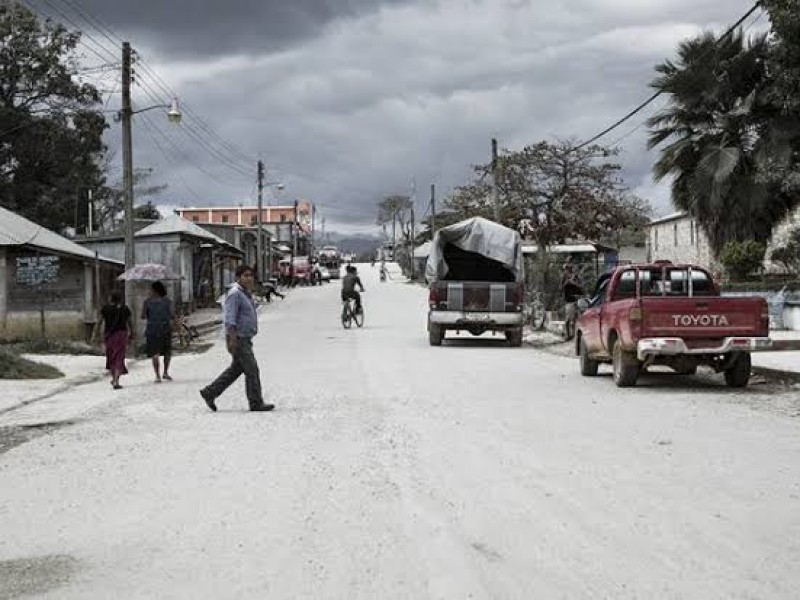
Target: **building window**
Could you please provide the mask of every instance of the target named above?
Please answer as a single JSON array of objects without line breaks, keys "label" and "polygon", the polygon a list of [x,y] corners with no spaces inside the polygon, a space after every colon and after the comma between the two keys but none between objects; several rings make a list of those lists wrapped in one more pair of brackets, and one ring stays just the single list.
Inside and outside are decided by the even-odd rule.
[{"label": "building window", "polygon": [[694,246],[695,240],[695,222],[691,220],[690,225],[690,244]]},{"label": "building window", "polygon": [[678,248],[678,224],[676,223],[674,224],[673,225],[673,230],[674,246]]},{"label": "building window", "polygon": [[192,216],[192,221],[196,223],[199,222],[199,217],[195,215],[196,216]]},{"label": "building window", "polygon": [[283,213],[280,217],[280,222],[284,223],[285,221],[286,223],[286,215],[284,214]]},{"label": "building window", "polygon": [[654,250],[657,251],[659,250],[658,229],[654,229]]},{"label": "building window", "polygon": [[250,223],[252,225],[256,225],[258,222],[258,216],[257,214],[253,214],[252,216],[251,214]]},{"label": "building window", "polygon": [[221,220],[222,218],[222,223],[228,223],[228,219],[229,220],[227,215],[222,215]]}]

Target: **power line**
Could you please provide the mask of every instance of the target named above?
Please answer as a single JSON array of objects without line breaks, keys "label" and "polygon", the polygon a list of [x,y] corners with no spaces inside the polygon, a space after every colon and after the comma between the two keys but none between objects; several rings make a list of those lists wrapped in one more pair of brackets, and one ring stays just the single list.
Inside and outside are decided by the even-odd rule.
[{"label": "power line", "polygon": [[[588,140],[573,148],[573,152],[579,150],[597,141],[626,122],[640,112],[664,93],[662,89],[653,94],[646,100],[613,124]],[[761,7],[761,0],[757,0],[750,10],[749,10],[717,40],[717,45],[736,31],[745,21]]]},{"label": "power line", "polygon": [[[182,103],[182,109],[189,118],[189,134],[216,159],[240,174],[249,176],[249,169],[231,159],[230,153],[236,155],[249,166],[251,159],[228,142],[210,128],[208,124]],[[115,34],[111,28],[83,7],[75,0],[59,0],[62,4],[71,8],[91,28],[99,31],[101,35],[113,45],[122,44],[121,39]],[[142,61],[141,56],[137,53],[139,66],[144,76],[138,78],[139,83],[145,85],[145,75],[149,77],[156,85],[166,91],[169,99],[177,96],[151,68]],[[77,29],[81,29],[78,24],[49,0],[43,0],[47,5]],[[86,37],[109,56],[115,57],[115,53],[86,32]],[[94,47],[87,44],[87,48],[98,56],[103,58]],[[155,98],[159,95],[151,86],[150,90]],[[192,119],[197,121],[197,129],[191,126]]]}]

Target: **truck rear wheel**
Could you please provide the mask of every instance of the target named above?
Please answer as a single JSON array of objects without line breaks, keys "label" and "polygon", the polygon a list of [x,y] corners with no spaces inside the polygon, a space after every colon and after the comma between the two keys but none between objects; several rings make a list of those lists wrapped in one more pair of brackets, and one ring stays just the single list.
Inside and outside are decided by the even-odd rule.
[{"label": "truck rear wheel", "polygon": [[444,331],[441,326],[437,324],[429,323],[429,344],[432,346],[441,346],[443,341],[444,335]]},{"label": "truck rear wheel", "polygon": [[620,343],[617,340],[614,344],[612,355],[613,359],[613,375],[615,384],[619,387],[634,387],[640,372],[641,366],[637,358],[630,353],[623,350]]},{"label": "truck rear wheel", "polygon": [[751,373],[751,357],[749,352],[740,352],[731,367],[725,370],[724,374],[727,386],[735,388],[745,388],[749,381]]},{"label": "truck rear wheel", "polygon": [[579,350],[580,372],[582,376],[596,376],[598,372],[599,362],[591,359],[589,356],[588,348],[583,338],[581,338],[580,343]]},{"label": "truck rear wheel", "polygon": [[515,328],[517,329],[507,330],[505,334],[510,346],[513,347],[521,347],[523,340],[523,332],[522,328]]}]

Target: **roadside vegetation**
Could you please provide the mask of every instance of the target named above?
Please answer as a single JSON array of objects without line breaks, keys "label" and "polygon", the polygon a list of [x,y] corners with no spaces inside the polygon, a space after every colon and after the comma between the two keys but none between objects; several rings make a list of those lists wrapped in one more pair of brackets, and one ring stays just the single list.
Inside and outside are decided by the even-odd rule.
[{"label": "roadside vegetation", "polygon": [[35,362],[21,357],[16,353],[4,348],[0,350],[0,379],[18,380],[31,379],[57,379],[65,376],[63,373],[55,367]]}]

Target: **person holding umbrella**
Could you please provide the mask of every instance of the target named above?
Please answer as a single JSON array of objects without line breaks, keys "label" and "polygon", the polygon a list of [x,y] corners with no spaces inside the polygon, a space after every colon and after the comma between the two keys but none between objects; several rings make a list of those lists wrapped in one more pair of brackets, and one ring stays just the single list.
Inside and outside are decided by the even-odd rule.
[{"label": "person holding umbrella", "polygon": [[[172,300],[168,298],[166,289],[162,281],[155,281],[151,287],[151,296],[144,302],[141,313],[141,318],[146,321],[145,335],[146,339],[146,353],[151,358],[155,376],[155,383],[160,383],[164,380],[172,381],[169,371],[172,349],[172,326],[175,320],[175,313]],[[164,366],[162,375],[160,365],[160,356],[164,356]]]}]

